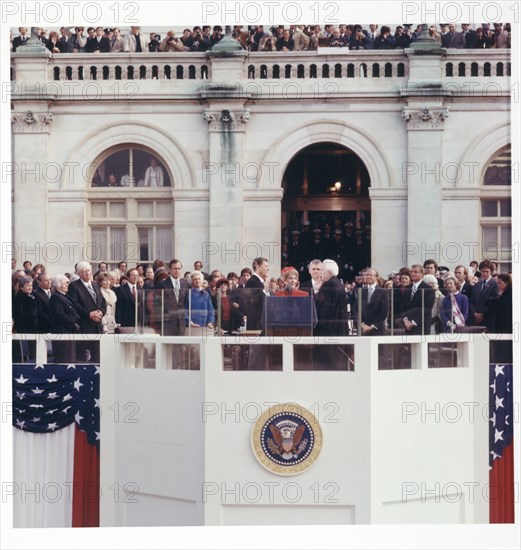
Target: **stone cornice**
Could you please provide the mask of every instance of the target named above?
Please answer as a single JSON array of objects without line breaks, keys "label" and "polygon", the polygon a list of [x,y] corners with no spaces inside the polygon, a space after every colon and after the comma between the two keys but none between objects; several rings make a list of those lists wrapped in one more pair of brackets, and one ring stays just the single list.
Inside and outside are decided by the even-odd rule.
[{"label": "stone cornice", "polygon": [[283,196],[283,188],[268,189],[260,188],[258,189],[244,189],[244,200],[249,201],[277,201],[282,200]]}]

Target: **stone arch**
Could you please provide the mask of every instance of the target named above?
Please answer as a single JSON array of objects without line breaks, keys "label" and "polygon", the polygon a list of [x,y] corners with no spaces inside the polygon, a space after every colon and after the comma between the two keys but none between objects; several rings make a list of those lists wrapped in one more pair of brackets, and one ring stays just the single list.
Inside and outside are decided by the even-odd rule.
[{"label": "stone arch", "polygon": [[365,165],[369,173],[372,188],[385,188],[393,186],[388,159],[376,142],[361,129],[344,121],[340,122],[328,120],[320,120],[287,130],[279,139],[274,142],[263,158],[262,165],[266,167],[262,172],[262,178],[256,185],[261,188],[280,188],[285,170],[293,157],[305,147],[322,142],[332,142],[344,146],[357,154]]},{"label": "stone arch", "polygon": [[[195,172],[184,149],[170,134],[155,126],[142,122],[115,122],[100,128],[95,129],[84,138],[82,144],[72,150],[65,162],[61,184],[61,189],[85,189],[89,187],[88,178],[82,176],[88,172],[90,166],[108,150],[117,146],[130,143],[138,146],[143,146],[156,152],[169,172],[172,184],[171,189],[194,188],[196,186],[192,176]],[[128,138],[135,135],[134,139]]]},{"label": "stone arch", "polygon": [[[481,182],[486,166],[498,151],[511,143],[511,132],[509,124],[499,124],[494,127],[484,130],[467,148],[462,156],[460,166],[469,166],[469,174],[474,175],[464,182],[466,187],[474,187],[477,189],[481,186]],[[462,178],[456,182],[456,187],[461,187],[463,182]]]}]

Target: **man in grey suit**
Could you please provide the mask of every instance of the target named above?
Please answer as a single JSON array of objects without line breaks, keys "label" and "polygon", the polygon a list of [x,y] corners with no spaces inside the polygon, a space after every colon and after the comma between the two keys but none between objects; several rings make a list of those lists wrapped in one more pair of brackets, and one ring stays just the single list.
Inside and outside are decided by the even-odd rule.
[{"label": "man in grey suit", "polygon": [[442,46],[446,48],[464,49],[466,46],[465,35],[461,32],[456,32],[455,24],[451,23],[453,24],[449,24],[449,32],[442,36]]}]

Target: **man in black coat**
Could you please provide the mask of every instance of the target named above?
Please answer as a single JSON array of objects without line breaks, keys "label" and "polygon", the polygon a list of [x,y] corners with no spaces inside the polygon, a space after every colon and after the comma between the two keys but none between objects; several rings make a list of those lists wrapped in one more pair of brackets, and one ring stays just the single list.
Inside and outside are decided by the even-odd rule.
[{"label": "man in black coat", "polygon": [[13,52],[16,52],[19,47],[23,45],[28,41],[30,37],[28,36],[27,29],[26,27],[19,27],[19,33],[21,34],[13,39]]},{"label": "man in black coat", "polygon": [[[323,261],[322,284],[316,298],[317,323],[314,334],[325,337],[338,336],[342,337],[347,335],[347,299],[344,287],[338,278],[339,267],[335,261],[328,259]],[[328,344],[314,347],[314,363],[317,368],[330,370],[343,370],[347,362],[344,346]]]},{"label": "man in black coat", "polygon": [[49,333],[51,321],[50,316],[50,299],[52,294],[51,289],[52,281],[50,276],[45,273],[40,273],[38,276],[38,287],[33,291],[36,301],[38,309],[39,325],[41,333]]},{"label": "man in black coat", "polygon": [[85,48],[86,52],[91,53],[97,52],[100,53],[110,53],[111,49],[111,45],[109,39],[103,35],[103,28],[98,26],[95,30],[95,35],[87,38],[86,46]]},{"label": "man in black coat", "polygon": [[[69,285],[69,294],[74,302],[80,317],[80,332],[86,334],[102,334],[103,330],[101,321],[106,312],[106,302],[99,286],[92,278],[92,268],[89,262],[82,261],[77,264],[77,272],[80,278]],[[88,361],[99,362],[99,341],[88,341],[86,342],[78,342],[77,349],[78,358]]]},{"label": "man in black coat", "polygon": [[434,304],[435,297],[434,290],[430,286],[423,282],[424,268],[422,264],[414,264],[411,268],[410,277],[413,285],[405,291],[403,302],[404,310],[401,317],[395,321],[396,326],[405,330],[405,334],[416,335],[427,335],[430,333],[432,308]]},{"label": "man in black coat", "polygon": [[[266,296],[265,289],[265,281],[267,280],[269,272],[269,264],[267,259],[263,257],[259,257],[254,259],[252,266],[253,273],[246,283],[243,293],[243,311],[247,318],[247,330],[262,330],[263,326],[263,321],[264,304]],[[265,346],[258,345],[254,345],[249,348],[248,370],[264,370],[266,359],[266,351]]]},{"label": "man in black coat", "polygon": [[118,287],[115,292],[117,297],[116,310],[116,322],[122,327],[136,327],[136,302],[138,302],[138,307],[142,312],[142,304],[139,303],[139,298],[143,299],[142,294],[138,294],[137,282],[139,278],[139,274],[138,270],[134,268],[127,271],[127,276],[128,282]]},{"label": "man in black coat", "polygon": [[360,319],[359,332],[360,335],[376,335],[380,336],[385,335],[386,331],[385,323],[387,318],[389,307],[389,301],[387,291],[377,285],[377,272],[373,269],[369,267],[363,271],[363,280],[364,286],[358,290],[354,306],[355,322]]},{"label": "man in black coat", "polygon": [[163,313],[164,323],[161,334],[167,336],[171,336],[184,335],[186,326],[185,315],[185,302],[189,287],[187,281],[181,276],[182,264],[179,259],[172,259],[169,263],[170,276],[159,284],[158,287],[163,296]]},{"label": "man in black coat", "polygon": [[488,332],[493,332],[494,324],[494,310],[491,303],[499,297],[499,288],[496,280],[492,276],[492,263],[488,260],[483,260],[479,265],[479,269],[481,276],[480,280],[473,286],[470,302],[469,324],[486,327]]}]

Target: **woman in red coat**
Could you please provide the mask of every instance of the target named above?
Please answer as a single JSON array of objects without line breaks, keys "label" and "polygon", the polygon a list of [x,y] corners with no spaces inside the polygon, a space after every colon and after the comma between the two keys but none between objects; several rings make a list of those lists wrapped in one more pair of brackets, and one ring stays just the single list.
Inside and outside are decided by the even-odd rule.
[{"label": "woman in red coat", "polygon": [[281,278],[285,284],[285,289],[276,292],[274,296],[308,296],[307,292],[299,290],[299,275],[296,269],[289,267],[284,268],[281,274]]}]

